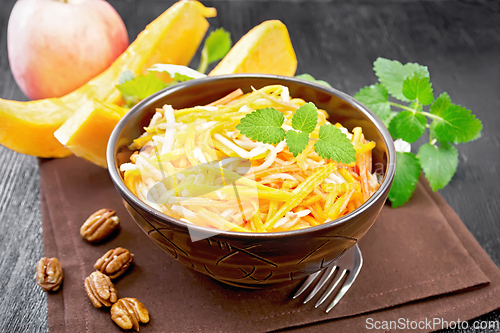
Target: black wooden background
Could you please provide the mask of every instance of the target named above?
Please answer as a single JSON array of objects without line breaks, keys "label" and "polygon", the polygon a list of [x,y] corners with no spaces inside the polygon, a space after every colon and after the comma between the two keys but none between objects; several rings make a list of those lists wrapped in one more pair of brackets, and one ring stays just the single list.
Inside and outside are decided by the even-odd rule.
[{"label": "black wooden background", "polygon": [[[300,0],[292,1],[239,1],[222,0],[218,1],[202,1],[205,5],[217,7],[218,16],[211,20],[211,29],[222,27],[230,31],[234,42],[254,26],[268,19],[279,19],[287,25],[299,62],[297,74],[307,73],[329,82],[335,87],[352,95],[363,86],[376,82],[371,63],[379,56],[406,62],[417,62],[429,67],[435,95],[447,90],[454,102],[470,109],[484,122],[483,137],[475,142],[459,145],[459,167],[450,184],[440,192],[461,218],[495,263],[500,266],[500,176],[497,169],[500,165],[500,6],[498,1],[321,1]],[[0,332],[44,332],[48,331],[46,297],[36,285],[34,278],[35,264],[43,254],[39,185],[39,178],[36,158],[15,153],[0,146]],[[171,5],[174,1],[158,0],[109,0],[122,17],[128,29],[131,41],[152,20]],[[9,68],[6,37],[8,17],[16,0],[0,0],[0,98],[26,100],[14,81]],[[500,321],[500,310],[478,318],[482,320]],[[192,67],[197,67],[199,55],[193,60]]]}]

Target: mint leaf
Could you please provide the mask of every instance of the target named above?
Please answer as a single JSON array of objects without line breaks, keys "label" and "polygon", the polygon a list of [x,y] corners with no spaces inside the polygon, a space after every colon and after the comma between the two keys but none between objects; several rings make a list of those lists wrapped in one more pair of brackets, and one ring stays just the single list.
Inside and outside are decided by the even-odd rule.
[{"label": "mint leaf", "polygon": [[355,156],[356,152],[350,140],[336,127],[330,124],[325,124],[320,127],[317,141],[314,146],[315,150],[320,157],[347,164],[357,161]]},{"label": "mint leaf", "polygon": [[128,70],[124,70],[126,71],[122,72],[119,78],[118,83],[119,84],[125,83],[125,82],[133,80],[135,77],[132,71]]},{"label": "mint leaf", "polygon": [[387,127],[393,139],[397,139],[400,138],[399,134],[397,130],[397,121],[393,120],[400,114],[398,113],[396,113],[392,119]]},{"label": "mint leaf", "polygon": [[286,142],[290,152],[292,153],[294,157],[298,157],[296,156],[301,153],[306,147],[309,141],[309,133],[303,132],[297,132],[293,130],[289,130],[286,134]]},{"label": "mint leaf", "polygon": [[396,155],[396,170],[392,185],[388,195],[388,197],[392,204],[393,209],[394,208],[401,206],[410,199],[416,187],[420,172],[421,167],[417,158],[414,154],[397,152]]},{"label": "mint leaf", "polygon": [[210,33],[205,42],[204,47],[207,51],[208,57],[208,62],[209,64],[216,61],[220,60],[228,53],[231,48],[232,44],[229,31],[228,33],[224,28],[219,28],[214,31]]},{"label": "mint leaf", "polygon": [[408,63],[403,65],[398,61],[385,59],[379,57],[374,63],[374,71],[382,84],[393,97],[402,101],[410,102],[403,94],[403,84],[406,78],[414,72],[418,70],[423,70],[429,77],[427,67],[414,63]]},{"label": "mint leaf", "polygon": [[378,116],[382,121],[390,117],[391,109],[388,99],[389,95],[387,90],[380,84],[378,83],[373,85],[362,88],[359,92],[354,95],[354,98],[361,102]]},{"label": "mint leaf", "polygon": [[450,96],[445,92],[441,93],[438,97],[430,107],[430,112],[437,115],[444,111],[446,108],[452,104],[451,101]]},{"label": "mint leaf", "polygon": [[167,87],[166,83],[159,79],[152,73],[145,75],[140,75],[133,79],[122,83],[116,86],[123,96],[132,97],[136,97],[141,100],[146,98],[155,93]]},{"label": "mint leaf", "polygon": [[295,130],[304,132],[309,134],[309,133],[313,132],[315,128],[318,121],[318,115],[316,106],[313,103],[309,102],[302,106],[297,109],[294,114],[292,120],[292,126]]},{"label": "mint leaf", "polygon": [[431,104],[434,100],[432,86],[429,80],[429,73],[426,71],[421,69],[414,72],[406,78],[403,84],[402,91],[404,96],[410,100],[418,100],[420,104],[425,105]]},{"label": "mint leaf", "polygon": [[400,138],[407,142],[412,143],[419,139],[421,135],[425,132],[427,120],[423,114],[419,113],[414,113],[410,111],[402,111],[397,114],[391,121],[389,126],[389,130],[391,134],[394,138]]},{"label": "mint leaf", "polygon": [[258,109],[242,118],[240,122],[236,127],[242,134],[253,140],[271,144],[276,144],[282,141],[285,137],[285,131],[281,126],[283,125],[285,118],[283,114],[276,109],[267,107],[269,108]]},{"label": "mint leaf", "polygon": [[[382,121],[386,127],[387,128],[389,129],[390,125],[390,124],[392,120],[398,113],[399,112],[393,112],[391,111],[388,116],[384,119],[382,119]],[[393,136],[396,137],[398,136]]]},{"label": "mint leaf", "polygon": [[232,44],[229,31],[228,33],[224,28],[220,28],[210,33],[205,42],[204,46],[202,50],[200,63],[198,71],[205,74],[208,65],[221,59],[230,51]]},{"label": "mint leaf", "polygon": [[313,82],[329,87],[331,87],[331,86],[328,82],[321,80],[317,80],[311,75],[306,73],[304,74],[296,75],[295,78],[297,78],[308,81]]},{"label": "mint leaf", "polygon": [[458,143],[470,141],[479,138],[482,128],[482,124],[470,111],[459,105],[451,104],[446,107],[443,105],[438,105],[434,107],[431,107],[431,113],[439,117],[431,122],[431,132],[439,142],[449,142]]},{"label": "mint leaf", "polygon": [[426,176],[434,192],[440,189],[447,185],[455,173],[458,165],[458,152],[454,146],[447,144],[442,144],[439,146],[435,146],[428,143],[420,147],[417,156]]}]

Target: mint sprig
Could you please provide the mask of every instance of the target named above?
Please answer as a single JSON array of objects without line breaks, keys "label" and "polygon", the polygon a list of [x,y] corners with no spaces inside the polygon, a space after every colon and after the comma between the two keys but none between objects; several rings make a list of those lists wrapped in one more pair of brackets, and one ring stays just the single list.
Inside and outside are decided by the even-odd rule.
[{"label": "mint sprig", "polygon": [[[459,105],[453,104],[449,95],[445,91],[435,99],[428,69],[427,67],[414,63],[403,64],[398,61],[379,58],[374,63],[374,70],[380,82],[361,89],[354,97],[369,108],[386,124],[393,139],[401,139],[408,142],[416,142],[429,129],[429,142],[420,146],[418,154],[398,152],[395,178],[389,194],[389,199],[394,207],[401,206],[409,200],[415,189],[417,181],[422,169],[432,188],[435,191],[447,185],[455,173],[458,165],[458,153],[453,144],[468,142],[479,138],[482,130],[482,123],[467,109]],[[405,105],[389,99],[390,97],[409,104]],[[428,105],[428,111],[423,107]]]},{"label": "mint sprig", "polygon": [[[292,129],[287,131],[282,128],[285,118],[281,112],[271,107],[256,110],[242,118],[240,122],[236,127],[242,134],[253,140],[265,143],[276,144],[285,139],[290,152],[296,157],[306,148],[310,140],[310,134],[315,130],[318,120],[318,111],[316,106],[310,102],[305,104],[296,110],[292,118]],[[324,124],[319,129],[318,138],[313,146],[320,157],[347,164],[356,161],[356,152],[352,144],[345,134],[333,125],[329,124]]]}]

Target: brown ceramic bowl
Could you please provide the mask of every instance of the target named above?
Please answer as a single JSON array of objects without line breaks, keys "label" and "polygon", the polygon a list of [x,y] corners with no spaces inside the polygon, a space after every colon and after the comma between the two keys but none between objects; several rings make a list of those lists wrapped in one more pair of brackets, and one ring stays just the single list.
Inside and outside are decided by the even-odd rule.
[{"label": "brown ceramic bowl", "polygon": [[[244,287],[258,287],[299,279],[323,268],[340,256],[363,236],[373,224],[386,200],[395,172],[395,149],[389,133],[380,120],[368,109],[351,97],[335,89],[293,78],[276,76],[243,74],[211,77],[189,81],[163,90],[138,103],[116,126],[108,143],[107,158],[109,173],[128,210],[142,230],[161,248],[184,265],[226,283]],[[191,232],[195,231],[202,240],[192,242],[186,223],[155,210],[138,199],[124,184],[119,169],[120,164],[128,161],[131,152],[125,147],[143,132],[143,127],[148,124],[157,107],[170,103],[175,109],[207,104],[239,88],[246,92],[250,91],[252,86],[257,89],[274,83],[289,86],[290,95],[312,102],[329,113],[331,122],[340,122],[351,131],[354,126],[361,126],[366,138],[377,143],[373,153],[373,164],[384,176],[380,187],[369,200],[356,210],[345,216],[322,225],[294,231],[267,233],[247,233],[224,231],[213,235],[213,229],[198,226],[190,227]]]}]

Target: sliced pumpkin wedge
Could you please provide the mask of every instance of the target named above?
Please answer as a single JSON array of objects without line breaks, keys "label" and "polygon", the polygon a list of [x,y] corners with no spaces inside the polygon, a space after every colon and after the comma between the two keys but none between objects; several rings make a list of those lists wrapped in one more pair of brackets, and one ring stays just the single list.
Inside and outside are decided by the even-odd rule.
[{"label": "sliced pumpkin wedge", "polygon": [[111,133],[118,122],[125,114],[128,110],[113,104],[105,103],[101,103],[95,100],[89,100],[72,115],[60,128],[55,131],[54,135],[62,144],[76,155],[102,167],[106,167],[106,147]]},{"label": "sliced pumpkin wedge", "polygon": [[227,74],[244,73],[252,73],[271,74],[289,76],[294,76],[297,66],[297,61],[286,26],[280,20],[270,20],[262,23],[252,29],[237,42],[229,52],[209,74],[211,76]]},{"label": "sliced pumpkin wedge", "polygon": [[[39,100],[35,103],[31,102],[20,102],[0,99],[0,142],[3,146],[20,153],[38,156],[39,157],[65,157],[71,155],[71,152],[62,146],[53,135],[54,131],[69,117],[74,113],[74,109],[57,98]],[[86,96],[82,96],[83,102],[86,100]]]},{"label": "sliced pumpkin wedge", "polygon": [[0,99],[0,143],[6,147],[17,152],[42,157],[63,157],[71,155],[71,151],[65,148],[54,136],[54,132],[77,110],[90,100],[95,100],[106,103],[121,103],[121,95],[115,86],[122,72],[128,70],[138,74],[144,73],[148,67],[155,63],[168,63],[186,65],[191,61],[209,26],[206,18],[215,16],[217,11],[213,8],[208,8],[196,1],[179,1],[167,10],[147,26],[121,56],[106,70],[75,91],[60,98],[45,99],[27,102],[22,102]]}]

